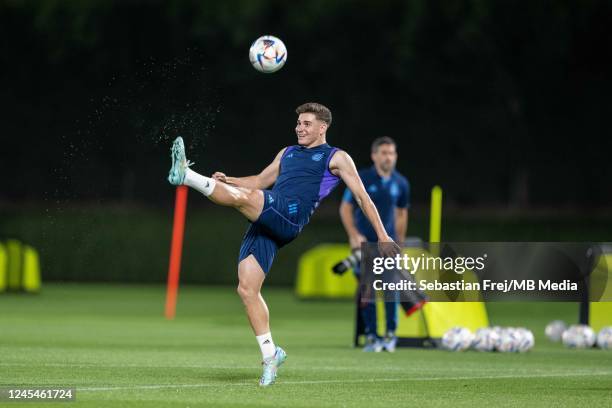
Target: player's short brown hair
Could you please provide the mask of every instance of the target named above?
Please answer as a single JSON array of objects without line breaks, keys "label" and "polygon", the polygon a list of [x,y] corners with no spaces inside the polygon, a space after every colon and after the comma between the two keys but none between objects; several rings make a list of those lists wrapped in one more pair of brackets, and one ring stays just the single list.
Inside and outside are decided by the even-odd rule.
[{"label": "player's short brown hair", "polygon": [[384,136],[378,138],[374,140],[371,146],[371,153],[375,153],[381,145],[389,144],[390,145],[396,146],[395,140],[388,136]]},{"label": "player's short brown hair", "polygon": [[309,102],[310,103],[305,103],[297,107],[295,111],[298,115],[304,113],[310,113],[314,114],[317,119],[326,123],[329,127],[332,122],[332,114],[330,110],[325,106],[319,103]]}]

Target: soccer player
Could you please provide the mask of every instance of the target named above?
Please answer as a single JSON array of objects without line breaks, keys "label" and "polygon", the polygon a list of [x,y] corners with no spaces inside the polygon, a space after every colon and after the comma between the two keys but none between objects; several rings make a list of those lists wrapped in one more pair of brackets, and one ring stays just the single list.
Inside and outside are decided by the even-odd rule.
[{"label": "soccer player", "polygon": [[[395,141],[389,137],[379,137],[372,143],[371,152],[372,166],[359,171],[359,175],[379,213],[388,235],[395,238],[400,245],[404,242],[407,228],[410,187],[408,180],[394,169],[398,158]],[[369,352],[380,352],[383,348],[390,352],[395,351],[397,340],[395,333],[397,325],[397,312],[398,302],[389,301],[385,302],[386,326],[387,332],[384,341],[377,337],[377,322],[375,301],[360,302],[362,319],[364,323],[366,338],[366,343],[363,350]],[[368,222],[366,216],[358,205],[350,189],[346,189],[340,207],[340,213],[341,219],[348,236],[351,249],[359,249],[362,242],[373,242],[377,241],[377,235]],[[355,274],[359,277],[360,265],[354,267]]]},{"label": "soccer player", "polygon": [[[217,171],[211,178],[199,174],[189,168],[191,164],[186,158],[183,141],[180,137],[174,141],[171,152],[172,164],[167,181],[174,185],[186,185],[199,191],[216,204],[234,207],[251,222],[240,248],[238,270],[238,292],[244,304],[248,318],[261,350],[263,361],[263,372],[259,384],[266,387],[275,381],[278,367],[287,359],[285,351],[274,344],[270,329],[268,308],[260,292],[264,280],[271,267],[276,252],[298,236],[323,198],[342,180],[350,190],[365,216],[370,221],[379,243],[394,243],[382,223],[376,208],[365,190],[351,157],[345,152],[327,144],[326,133],[332,121],[332,115],[329,109],[319,103],[306,103],[295,109],[298,115],[296,128],[297,144],[283,148],[276,156],[272,163],[256,175],[245,177],[231,177]],[[380,245],[383,254],[392,256],[400,249],[395,245]]]}]

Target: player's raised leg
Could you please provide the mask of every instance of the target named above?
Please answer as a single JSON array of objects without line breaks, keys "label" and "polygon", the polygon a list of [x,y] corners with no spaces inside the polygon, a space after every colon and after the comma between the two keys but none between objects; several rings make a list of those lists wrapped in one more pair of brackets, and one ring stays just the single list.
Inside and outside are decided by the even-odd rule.
[{"label": "player's raised leg", "polygon": [[220,205],[233,207],[240,211],[245,217],[251,221],[255,221],[261,213],[264,203],[263,191],[259,190],[254,190],[231,186],[224,183],[218,183],[213,179],[199,174],[189,168],[191,164],[186,158],[183,138],[177,137],[174,142],[171,150],[172,166],[169,173],[168,180],[172,185],[186,185],[199,191],[215,203]]},{"label": "player's raised leg", "polygon": [[269,323],[269,313],[268,308],[261,294],[261,289],[265,276],[263,270],[253,255],[249,255],[239,263],[238,271],[239,281],[237,290],[242,300],[246,310],[249,321],[254,332],[262,353],[263,365],[263,372],[260,382],[260,386],[267,386],[273,384],[276,378],[278,367],[286,360],[286,354],[282,348],[275,346],[271,335]]}]

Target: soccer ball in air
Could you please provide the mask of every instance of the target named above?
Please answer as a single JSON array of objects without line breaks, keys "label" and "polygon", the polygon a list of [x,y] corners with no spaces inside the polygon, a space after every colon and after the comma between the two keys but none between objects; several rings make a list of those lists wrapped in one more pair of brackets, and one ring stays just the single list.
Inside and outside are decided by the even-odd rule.
[{"label": "soccer ball in air", "polygon": [[281,69],[287,60],[287,50],[284,44],[279,38],[269,35],[264,35],[253,42],[249,51],[249,59],[254,68],[260,72],[265,73],[272,73]]},{"label": "soccer ball in air", "polygon": [[563,333],[567,328],[565,322],[558,320],[554,320],[547,325],[545,329],[545,334],[549,340],[556,342],[560,341]]},{"label": "soccer ball in air", "polygon": [[495,347],[499,340],[499,334],[494,330],[490,328],[481,328],[476,331],[472,344],[472,349],[479,351],[491,351],[495,350]]},{"label": "soccer ball in air", "polygon": [[601,329],[597,337],[597,346],[602,349],[611,350],[612,350],[612,326],[608,326]]},{"label": "soccer ball in air", "polygon": [[562,341],[564,345],[570,348],[587,348],[591,347],[595,344],[596,338],[594,331],[588,326],[584,325],[572,325],[563,333],[562,337]]},{"label": "soccer ball in air", "polygon": [[460,327],[453,327],[446,332],[443,336],[441,342],[443,348],[452,351],[462,351],[468,349],[472,343],[473,335],[468,329]]}]

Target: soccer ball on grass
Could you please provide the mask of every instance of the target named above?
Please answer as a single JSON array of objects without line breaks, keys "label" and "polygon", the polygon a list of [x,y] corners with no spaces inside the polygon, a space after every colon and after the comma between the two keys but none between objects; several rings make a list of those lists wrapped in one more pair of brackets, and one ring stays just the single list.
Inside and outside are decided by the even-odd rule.
[{"label": "soccer ball on grass", "polygon": [[443,348],[452,351],[462,351],[468,349],[472,343],[474,336],[468,329],[461,327],[454,327],[450,329],[443,335],[441,343]]},{"label": "soccer ball on grass", "polygon": [[612,350],[612,326],[608,326],[603,328],[599,331],[597,338],[597,346],[602,349],[608,350]]},{"label": "soccer ball on grass", "polygon": [[567,325],[563,321],[559,320],[554,320],[547,325],[545,329],[545,334],[549,340],[556,342],[562,341],[561,340],[563,332],[567,329]]},{"label": "soccer ball on grass", "polygon": [[570,326],[567,330],[563,332],[562,339],[563,344],[567,347],[572,348],[589,348],[594,345],[596,340],[596,336],[593,330],[588,326],[579,324]]},{"label": "soccer ball on grass", "polygon": [[490,328],[481,328],[476,331],[472,344],[472,349],[479,351],[491,351],[495,350],[496,345],[499,340],[499,336],[498,332]]}]

